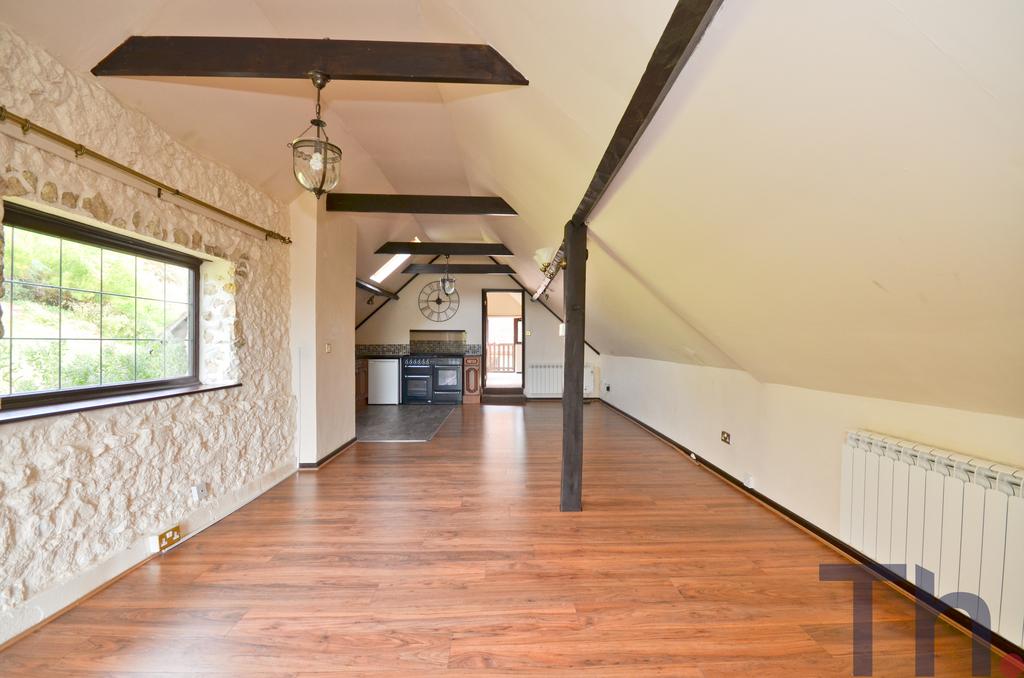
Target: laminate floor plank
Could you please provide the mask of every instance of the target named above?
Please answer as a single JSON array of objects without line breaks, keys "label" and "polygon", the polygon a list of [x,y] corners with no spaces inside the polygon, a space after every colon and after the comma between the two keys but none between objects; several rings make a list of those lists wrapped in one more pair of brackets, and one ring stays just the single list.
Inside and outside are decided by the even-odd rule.
[{"label": "laminate floor plank", "polygon": [[[818,564],[847,562],[843,557],[601,404],[585,406],[584,512],[558,512],[562,418],[558,403],[457,407],[429,443],[358,443],[317,472],[297,474],[174,550],[147,563],[0,654],[0,675],[39,678],[165,678],[185,676],[267,678],[332,678],[358,676],[591,676],[604,678],[852,675],[852,584],[818,581]],[[914,676],[914,606],[908,599],[878,583],[874,588],[875,676]],[[937,634],[937,675],[969,675],[971,640],[940,621]]]}]

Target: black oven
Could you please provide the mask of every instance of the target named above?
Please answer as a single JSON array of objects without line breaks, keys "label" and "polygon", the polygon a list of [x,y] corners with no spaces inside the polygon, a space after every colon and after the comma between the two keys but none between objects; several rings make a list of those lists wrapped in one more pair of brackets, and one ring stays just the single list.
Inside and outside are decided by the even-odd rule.
[{"label": "black oven", "polygon": [[403,387],[402,392],[402,403],[420,403],[427,404],[431,402],[433,390],[432,367],[429,363],[429,358],[413,356],[403,357],[402,378]]},{"label": "black oven", "polygon": [[433,384],[432,403],[462,403],[462,382],[463,374],[462,357],[439,357],[433,359],[433,366],[432,376]]},{"label": "black oven", "polygon": [[403,403],[420,404],[443,403],[462,403],[462,358],[446,356],[407,356],[402,360],[403,390]]}]

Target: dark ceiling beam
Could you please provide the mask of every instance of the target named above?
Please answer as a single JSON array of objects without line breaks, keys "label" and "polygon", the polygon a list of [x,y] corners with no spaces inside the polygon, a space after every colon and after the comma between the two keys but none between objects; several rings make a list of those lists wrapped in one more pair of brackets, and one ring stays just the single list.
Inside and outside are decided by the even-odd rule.
[{"label": "dark ceiling beam", "polygon": [[529,81],[490,45],[466,44],[286,38],[168,36],[131,36],[91,70],[95,76],[126,76],[306,78],[311,70],[321,70],[335,80],[350,80],[527,85]]},{"label": "dark ceiling beam", "polygon": [[593,177],[572,219],[576,224],[586,224],[592,212],[625,162],[659,108],[678,75],[688,61],[723,0],[679,0],[639,82],[616,128]]},{"label": "dark ceiling beam", "polygon": [[387,242],[375,251],[379,254],[441,255],[460,256],[510,256],[514,254],[502,243],[455,243],[433,242]]},{"label": "dark ceiling beam", "polygon": [[562,467],[560,489],[560,512],[582,511],[583,421],[584,393],[585,337],[587,226],[569,221],[565,227],[565,244],[567,256],[567,267],[563,278],[564,286],[565,330],[562,405],[563,412]]},{"label": "dark ceiling beam", "polygon": [[356,287],[372,294],[372,295],[385,297],[391,300],[398,300],[399,298],[398,294],[384,289],[373,283],[356,278]]},{"label": "dark ceiling beam", "polygon": [[594,209],[625,162],[696,47],[723,0],[678,0],[674,10],[578,207],[565,227],[562,244],[566,261],[564,280],[565,333],[562,407],[563,411],[562,455],[560,511],[582,511],[583,429],[583,384],[585,361],[586,282],[588,221]]},{"label": "dark ceiling beam", "polygon": [[514,216],[518,213],[500,197],[484,196],[457,196],[423,195],[335,193],[327,193],[326,210],[333,212],[392,213],[415,214],[460,215]]},{"label": "dark ceiling beam", "polygon": [[515,274],[513,267],[503,264],[411,264],[401,272],[405,274],[441,274],[445,273],[469,275],[482,274]]}]

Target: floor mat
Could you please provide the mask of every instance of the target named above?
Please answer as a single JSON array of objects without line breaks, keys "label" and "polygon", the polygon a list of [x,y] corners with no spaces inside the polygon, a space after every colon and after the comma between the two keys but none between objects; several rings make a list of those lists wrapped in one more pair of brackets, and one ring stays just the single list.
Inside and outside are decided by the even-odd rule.
[{"label": "floor mat", "polygon": [[431,440],[454,409],[455,405],[376,405],[363,408],[357,412],[356,419],[357,440],[364,442],[425,442]]}]

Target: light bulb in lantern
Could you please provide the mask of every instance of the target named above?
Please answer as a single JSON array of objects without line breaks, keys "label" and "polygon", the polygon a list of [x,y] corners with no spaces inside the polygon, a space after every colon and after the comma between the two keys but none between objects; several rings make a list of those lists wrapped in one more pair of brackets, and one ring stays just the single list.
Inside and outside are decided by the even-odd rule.
[{"label": "light bulb in lantern", "polygon": [[342,153],[340,148],[330,142],[326,132],[326,124],[321,118],[321,91],[331,78],[326,73],[315,70],[308,74],[317,92],[315,115],[306,131],[315,127],[315,137],[297,138],[291,142],[293,173],[299,184],[318,198],[335,187],[339,178]]}]

